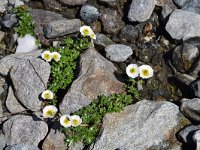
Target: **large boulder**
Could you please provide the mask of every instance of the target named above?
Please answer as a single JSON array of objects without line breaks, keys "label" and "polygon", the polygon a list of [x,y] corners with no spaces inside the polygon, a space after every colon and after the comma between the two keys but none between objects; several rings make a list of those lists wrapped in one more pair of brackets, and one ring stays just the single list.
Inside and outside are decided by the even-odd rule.
[{"label": "large boulder", "polygon": [[200,20],[200,15],[192,12],[180,10],[181,9],[176,9],[170,16],[165,28],[169,34],[170,34],[172,38],[179,40],[185,40],[194,37],[200,37],[200,32],[199,28]]},{"label": "large boulder", "polygon": [[154,101],[143,100],[133,105],[127,107],[122,111],[118,113],[112,113],[108,114],[104,117],[103,122],[102,131],[100,136],[97,140],[91,147],[92,150],[101,150],[99,149],[108,150],[114,149],[133,150],[156,149],[172,149],[176,147],[180,147],[175,137],[176,132],[182,127],[181,121],[184,117],[180,112],[178,107],[172,103],[165,101],[156,102]]},{"label": "large boulder", "polygon": [[22,144],[24,144],[38,146],[38,145],[42,139],[43,140],[46,135],[48,131],[48,127],[46,123],[43,121],[35,120],[30,116],[21,115],[17,115],[7,120],[3,125],[3,131],[5,135],[7,141],[7,145]]},{"label": "large boulder", "polygon": [[89,49],[83,54],[82,54],[80,62],[80,68],[81,68],[79,76],[73,83],[69,91],[65,96],[60,105],[60,110],[63,114],[67,113],[71,113],[83,107],[88,105],[92,100],[97,98],[97,96],[102,95],[109,95],[113,93],[119,93],[123,92],[122,88],[123,84],[117,80],[115,76],[114,75],[116,68],[113,64],[102,56],[94,49]]}]

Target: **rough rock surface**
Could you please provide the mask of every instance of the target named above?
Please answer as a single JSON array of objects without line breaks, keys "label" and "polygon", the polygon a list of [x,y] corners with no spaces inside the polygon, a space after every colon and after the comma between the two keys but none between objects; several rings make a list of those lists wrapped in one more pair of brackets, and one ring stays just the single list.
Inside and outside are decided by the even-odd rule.
[{"label": "rough rock surface", "polygon": [[193,12],[199,14],[200,14],[200,8],[199,10],[200,6],[200,1],[198,0],[187,0],[187,3],[186,1],[182,7],[182,10]]},{"label": "rough rock surface", "polygon": [[62,3],[68,5],[73,5],[71,6],[76,5],[81,5],[86,4],[84,3],[88,0],[58,0]]},{"label": "rough rock surface", "polygon": [[15,96],[11,86],[10,85],[8,95],[6,101],[6,108],[12,113],[18,113],[24,111],[25,109],[18,101]]},{"label": "rough rock surface", "polygon": [[51,10],[62,11],[62,8],[60,3],[55,0],[43,0],[43,2],[45,6],[45,7],[47,10]]},{"label": "rough rock surface", "polygon": [[185,40],[194,37],[200,37],[200,32],[199,28],[200,20],[200,15],[192,12],[180,10],[181,9],[176,9],[170,16],[165,28],[169,34],[170,34],[172,38],[179,40]]},{"label": "rough rock surface", "polygon": [[94,49],[89,49],[81,56],[80,65],[81,70],[80,71],[79,77],[73,83],[68,93],[66,94],[59,107],[61,112],[64,114],[66,113],[69,114],[89,104],[92,100],[96,99],[98,95],[109,95],[112,93],[119,93],[123,92],[122,88],[123,84],[117,80],[113,73],[116,69],[114,65],[109,61],[102,56]]},{"label": "rough rock surface", "polygon": [[28,145],[27,143],[27,145],[23,144],[15,144],[17,145],[12,145],[5,148],[5,150],[41,150],[36,146],[32,145]]},{"label": "rough rock surface", "polygon": [[48,127],[46,123],[42,121],[38,121],[34,120],[31,116],[18,115],[16,116],[15,116],[6,121],[3,125],[3,131],[6,137],[7,141],[7,145],[22,144],[26,144],[31,145],[38,146],[39,142],[44,139],[48,131]]},{"label": "rough rock surface", "polygon": [[180,7],[181,7],[189,0],[174,0],[172,1]]},{"label": "rough rock surface", "polygon": [[[102,149],[107,150],[115,149],[132,150],[156,149],[172,149],[177,146],[177,140],[174,138],[177,130],[180,128],[180,120],[182,116],[180,112],[178,107],[172,103],[164,101],[160,102],[150,101],[144,100],[132,105],[127,107],[122,111],[118,113],[114,113],[108,114],[104,117],[103,122],[102,132],[99,138],[91,147],[92,150],[98,150]],[[169,139],[174,141],[174,145],[167,142]]]},{"label": "rough rock surface", "polygon": [[50,72],[50,67],[49,63],[48,63],[43,60],[39,58],[29,58],[31,59],[20,62],[16,65],[13,66],[10,72],[10,76],[13,84],[15,94],[17,98],[24,106],[33,111],[36,111],[41,109],[41,107],[42,101],[41,101],[39,96],[46,88],[47,82],[49,78]]},{"label": "rough rock surface", "polygon": [[1,59],[0,60],[0,75],[5,76],[7,76],[11,68],[15,65],[16,65],[21,62],[25,60],[27,60],[31,58],[36,58],[40,56],[42,52],[42,50],[37,50],[37,51],[21,54],[12,54],[5,57]]},{"label": "rough rock surface", "polygon": [[8,0],[1,0],[0,3],[0,13],[4,13],[6,11]]},{"label": "rough rock surface", "polygon": [[63,20],[59,20],[52,22],[49,23],[49,24],[44,27],[44,33],[47,38],[55,38],[69,34],[74,33],[79,31],[81,26],[81,21],[78,19],[69,19],[71,20],[65,19],[61,19]]},{"label": "rough rock surface", "polygon": [[107,46],[105,49],[106,53],[106,57],[110,59],[111,61],[120,62],[124,62],[127,58],[133,54],[133,49],[132,51],[131,47],[121,44],[114,44]]},{"label": "rough rock surface", "polygon": [[114,44],[114,43],[110,38],[103,34],[97,33],[96,36],[96,40],[94,42],[95,44],[99,46],[99,47],[103,49],[107,46],[112,45],[110,44]]},{"label": "rough rock surface", "polygon": [[135,42],[135,41],[139,36],[139,30],[135,27],[131,25],[127,25],[120,31],[120,35],[119,35],[122,40],[130,41],[131,42]]},{"label": "rough rock surface", "polygon": [[16,14],[6,14],[4,17],[2,22],[0,23],[5,27],[11,29],[12,28],[17,24],[18,20],[16,16]]},{"label": "rough rock surface", "polygon": [[198,98],[188,99],[184,98],[180,101],[182,102],[181,105],[180,109],[183,114],[188,117],[194,120],[195,121],[196,121],[200,122],[200,99]]},{"label": "rough rock surface", "polygon": [[190,87],[194,92],[195,96],[199,97],[200,99],[200,79],[198,79],[196,80],[189,85]]},{"label": "rough rock surface", "polygon": [[128,19],[131,21],[136,21],[143,22],[150,18],[151,15],[154,9],[155,5],[155,0],[133,0],[131,4],[130,9],[128,13]]},{"label": "rough rock surface", "polygon": [[6,145],[6,139],[4,135],[0,132],[0,149],[3,150]]}]

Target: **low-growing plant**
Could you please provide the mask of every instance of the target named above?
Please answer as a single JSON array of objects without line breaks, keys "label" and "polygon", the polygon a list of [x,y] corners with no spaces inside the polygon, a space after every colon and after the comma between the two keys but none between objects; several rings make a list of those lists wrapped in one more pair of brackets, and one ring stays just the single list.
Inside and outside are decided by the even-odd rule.
[{"label": "low-growing plant", "polygon": [[32,17],[29,13],[28,11],[28,7],[24,5],[22,6],[20,6],[14,9],[13,12],[14,13],[16,14],[19,19],[19,23],[15,30],[16,30],[16,31],[19,35],[23,37],[27,34],[35,35],[34,30],[34,23]]},{"label": "low-growing plant", "polygon": [[82,119],[83,120],[82,125],[81,125],[77,127],[64,128],[63,127],[62,132],[66,134],[67,138],[66,141],[68,145],[70,145],[74,143],[80,142],[80,141],[87,145],[91,144],[96,138],[99,135],[102,123],[103,117],[104,117],[106,113],[118,112],[124,109],[125,106],[132,104],[133,100],[131,96],[130,95],[122,94],[113,94],[109,96],[101,96],[95,100],[89,105],[75,112],[74,114],[79,115]]}]

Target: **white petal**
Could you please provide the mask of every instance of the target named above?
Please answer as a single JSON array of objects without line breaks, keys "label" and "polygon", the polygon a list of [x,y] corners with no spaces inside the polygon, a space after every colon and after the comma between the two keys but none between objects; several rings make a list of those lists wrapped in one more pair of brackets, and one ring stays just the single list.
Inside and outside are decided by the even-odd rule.
[{"label": "white petal", "polygon": [[[139,69],[140,71],[140,77],[145,79],[149,78],[153,76],[153,68],[152,70],[151,66],[147,65],[142,65],[142,67],[141,65]],[[149,72],[148,76],[143,74],[142,71],[144,70],[148,70],[148,74]]]},{"label": "white petal", "polygon": [[[60,124],[64,127],[66,128],[71,126],[72,124],[71,120],[69,115],[65,115],[61,116],[60,120]],[[65,119],[69,119],[69,123],[67,124],[65,123]]]},{"label": "white petal", "polygon": [[[82,118],[81,120],[80,116],[76,115],[74,115],[70,117],[72,124],[72,126],[76,127],[77,126],[81,124],[82,122]],[[72,121],[77,120],[78,122],[78,124],[77,125],[73,123],[75,122]]]},{"label": "white petal", "polygon": [[[126,73],[129,77],[134,78],[138,77],[139,73],[139,66],[138,68],[137,64],[131,64],[127,66],[126,69]],[[136,68],[136,72],[135,73],[131,73],[130,70],[134,68],[135,70]]]},{"label": "white petal", "polygon": [[[82,26],[81,28],[80,26],[80,31],[83,36],[88,36],[93,32],[90,26]],[[86,35],[83,31],[86,29],[87,29],[89,33],[87,34]]]}]

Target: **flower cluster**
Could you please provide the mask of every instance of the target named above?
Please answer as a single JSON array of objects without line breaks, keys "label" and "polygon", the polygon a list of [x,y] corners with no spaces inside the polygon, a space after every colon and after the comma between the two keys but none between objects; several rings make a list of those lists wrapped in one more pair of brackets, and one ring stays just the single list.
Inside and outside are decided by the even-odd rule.
[{"label": "flower cluster", "polygon": [[45,61],[50,62],[53,58],[57,63],[60,59],[61,55],[57,52],[52,52],[52,53],[49,51],[44,51],[41,55],[41,56]]},{"label": "flower cluster", "polygon": [[90,26],[82,26],[80,29],[81,34],[84,36],[88,36],[92,39],[96,39],[96,36]]},{"label": "flower cluster", "polygon": [[139,67],[138,66],[137,64],[131,64],[126,67],[126,72],[129,77],[134,78],[138,77],[139,76],[144,79],[147,79],[153,76],[153,68],[152,70],[151,66],[147,65],[143,65]]},{"label": "flower cluster", "polygon": [[63,127],[67,128],[68,127],[72,127],[70,126],[75,127],[76,127],[80,125],[82,122],[82,118],[81,120],[80,116],[76,115],[71,115],[73,116],[67,115],[63,115],[63,117],[62,115],[60,119],[60,123]]}]

